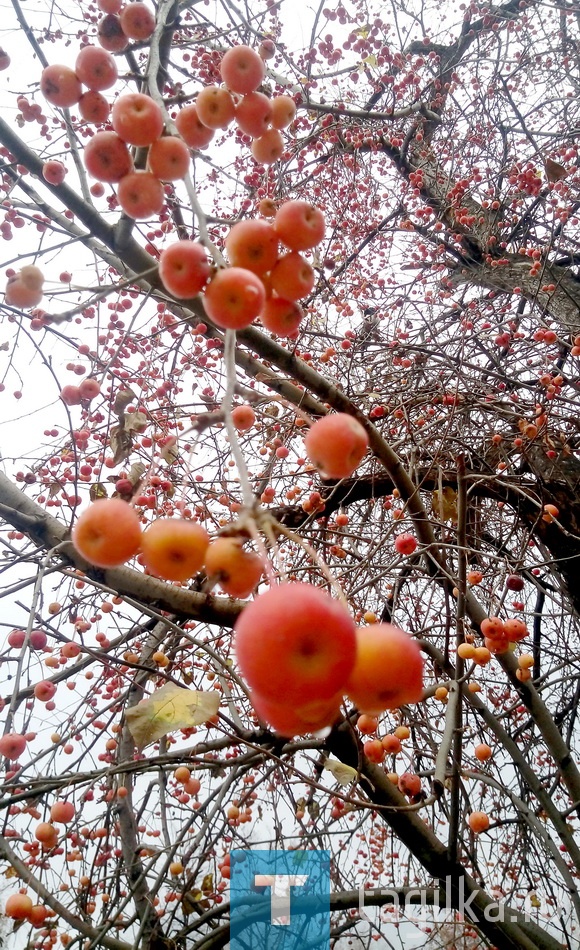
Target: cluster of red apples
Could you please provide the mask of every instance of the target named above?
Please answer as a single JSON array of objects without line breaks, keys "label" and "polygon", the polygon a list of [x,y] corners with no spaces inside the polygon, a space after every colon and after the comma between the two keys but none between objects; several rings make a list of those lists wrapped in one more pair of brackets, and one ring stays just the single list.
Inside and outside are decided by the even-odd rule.
[{"label": "cluster of red apples", "polygon": [[[226,128],[234,118],[241,130],[253,136],[252,152],[259,163],[269,164],[281,157],[284,145],[280,131],[290,124],[296,112],[294,101],[284,94],[271,99],[256,90],[264,78],[264,62],[250,47],[236,46],[225,54],[220,67],[222,79],[227,87],[208,86],[201,90],[194,103],[182,108],[175,119],[179,135],[164,134],[165,120],[161,107],[147,94],[133,93],[120,96],[111,107],[102,92],[114,85],[118,77],[116,62],[107,47],[86,46],[80,52],[73,70],[64,65],[52,64],[43,70],[40,87],[45,98],[56,107],[68,108],[76,104],[85,122],[99,124],[110,120],[114,131],[101,131],[92,136],[84,149],[84,163],[90,175],[99,181],[118,185],[117,197],[122,210],[135,219],[146,219],[160,213],[164,200],[163,183],[181,180],[188,172],[190,160],[189,148],[206,148],[218,128]],[[130,3],[121,12],[120,23],[130,19],[128,37],[142,39],[149,37],[135,34],[146,32],[135,11],[140,7],[150,30],[154,24],[153,15],[141,3]],[[44,172],[46,180],[56,185],[63,181],[65,170],[60,162],[49,162]],[[129,146],[147,149],[147,170],[135,170]],[[92,189],[95,194],[102,193],[102,185]]]},{"label": "cluster of red apples", "polygon": [[[197,242],[183,240],[170,245],[160,255],[160,277],[167,291],[177,298],[188,299],[204,291],[203,303],[207,314],[215,324],[224,329],[240,330],[248,326],[258,317],[267,329],[279,335],[291,335],[296,331],[303,317],[303,312],[297,301],[306,296],[314,286],[316,272],[300,252],[316,247],[324,237],[325,223],[323,213],[307,201],[286,201],[277,209],[268,202],[265,211],[274,214],[273,224],[261,218],[241,221],[232,227],[226,239],[225,248],[232,266],[220,268],[213,274],[204,246]],[[280,241],[288,251],[279,254]]]},{"label": "cluster of red apples", "polygon": [[[112,129],[95,133],[85,146],[83,159],[88,173],[99,182],[92,192],[99,195],[103,182],[117,185],[118,204],[132,219],[147,219],[161,212],[165,200],[164,183],[183,179],[189,170],[190,149],[207,147],[216,129],[227,127],[234,119],[241,131],[253,137],[252,154],[261,164],[270,164],[281,157],[284,145],[280,131],[292,123],[296,110],[294,100],[284,95],[269,98],[257,90],[265,76],[264,60],[248,46],[236,46],[226,52],[219,67],[224,86],[206,86],[193,103],[181,109],[176,118],[177,135],[166,134],[163,110],[150,96],[140,93],[121,95],[113,104],[110,117]],[[160,256],[160,276],[166,290],[179,299],[189,299],[204,291],[204,306],[209,317],[221,328],[238,330],[250,325],[258,315],[266,328],[280,335],[292,335],[304,316],[298,302],[314,288],[315,272],[301,252],[315,248],[324,236],[325,224],[322,212],[305,201],[288,201],[278,208],[270,199],[259,205],[264,218],[242,221],[232,227],[225,242],[230,266],[214,270],[201,243],[183,240],[166,248]],[[108,120],[110,105],[102,93],[117,81],[116,61],[106,49],[88,45],[81,50],[73,70],[60,64],[46,67],[41,76],[41,91],[51,104],[64,108],[77,104],[82,117],[88,122],[101,123]],[[47,163],[43,175],[52,185],[59,185],[66,171],[59,162]],[[147,149],[146,169],[135,169],[130,147]],[[123,11],[142,5],[131,2]],[[279,255],[280,241],[287,251]]]},{"label": "cluster of red apples", "polygon": [[[254,590],[262,574],[263,561],[256,553],[245,550],[240,539],[234,536],[224,536],[211,543],[207,531],[196,522],[185,519],[158,518],[142,531],[140,516],[135,508],[119,498],[97,500],[81,514],[73,529],[72,540],[79,553],[91,564],[105,569],[121,565],[138,554],[149,573],[169,581],[186,582],[204,566],[208,576],[217,576],[224,591],[232,596],[246,597]],[[306,451],[324,474],[334,478],[346,477],[354,471],[366,451],[368,438],[363,426],[349,415],[341,413],[324,417],[313,424],[305,440]]]},{"label": "cluster of red apples", "polygon": [[[364,712],[373,715],[422,698],[422,662],[418,645],[406,633],[389,624],[375,624],[357,629],[346,607],[316,586],[302,583],[283,583],[263,593],[244,609],[235,626],[235,649],[239,667],[252,692],[252,701],[258,715],[284,736],[291,736],[320,730],[336,721],[344,694]],[[116,498],[96,501],[79,517],[71,537],[78,552],[91,563],[104,568],[115,566],[138,554],[149,572],[168,580],[185,581],[203,567],[208,575],[218,578],[222,588],[232,596],[247,597],[259,582],[264,566],[259,554],[245,550],[240,538],[224,536],[210,543],[206,530],[194,521],[158,518],[143,533],[138,514],[128,503]]]},{"label": "cluster of red apples", "polygon": [[282,583],[261,595],[245,608],[235,625],[234,646],[238,665],[250,689],[253,706],[259,717],[282,735],[290,737],[330,727],[338,718],[344,695],[362,712],[372,716],[421,699],[423,688],[423,664],[418,645],[409,635],[391,624],[383,623],[356,628],[353,619],[344,605],[316,586],[304,583]]}]

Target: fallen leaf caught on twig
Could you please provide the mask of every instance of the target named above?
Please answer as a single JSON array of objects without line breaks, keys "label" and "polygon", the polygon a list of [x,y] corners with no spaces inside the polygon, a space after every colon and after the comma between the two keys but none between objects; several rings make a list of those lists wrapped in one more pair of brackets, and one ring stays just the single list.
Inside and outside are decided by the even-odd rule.
[{"label": "fallen leaf caught on twig", "polygon": [[181,729],[200,725],[216,714],[219,708],[220,696],[219,691],[196,691],[167,683],[149,697],[127,711],[126,718],[129,729],[139,751],[169,733]]}]

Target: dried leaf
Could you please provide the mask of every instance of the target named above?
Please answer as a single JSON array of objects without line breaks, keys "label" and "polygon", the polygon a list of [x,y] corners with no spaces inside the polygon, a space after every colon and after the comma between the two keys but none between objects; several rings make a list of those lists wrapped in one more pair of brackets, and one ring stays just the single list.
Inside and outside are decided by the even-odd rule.
[{"label": "dried leaf", "polygon": [[131,434],[120,426],[113,426],[110,432],[110,446],[113,453],[113,461],[115,465],[126,459],[131,453],[133,445]]},{"label": "dried leaf", "polygon": [[330,759],[326,759],[323,770],[330,771],[339,784],[345,786],[350,784],[357,779],[358,773],[356,769],[336,760]]},{"label": "dried leaf", "polygon": [[9,351],[10,345],[7,340],[1,344],[0,345],[0,351]]},{"label": "dried leaf", "polygon": [[136,412],[125,415],[124,420],[124,427],[126,431],[132,431],[143,432],[146,428],[149,421],[146,415],[141,412]]},{"label": "dried leaf", "polygon": [[55,497],[63,487],[61,483],[57,481],[54,481],[49,484],[48,492],[49,498]]},{"label": "dried leaf", "polygon": [[565,179],[568,175],[568,170],[561,164],[549,158],[547,158],[545,162],[545,167],[546,177],[549,182],[556,182]]},{"label": "dried leaf", "polygon": [[115,398],[113,406],[113,411],[118,415],[122,415],[128,405],[137,400],[137,397],[133,391],[127,388],[118,391]]},{"label": "dried leaf", "polygon": [[[314,819],[318,817],[320,809],[319,808],[319,804],[316,800],[312,800],[308,805],[308,810],[310,817]],[[346,783],[349,784],[351,783]]]},{"label": "dried leaf", "polygon": [[201,887],[202,892],[206,894],[212,892],[214,888],[213,881],[213,874],[210,872],[204,876]]},{"label": "dried leaf", "polygon": [[174,464],[178,459],[179,455],[177,445],[177,439],[174,437],[170,437],[165,444],[161,447],[160,452],[161,457],[169,464]]},{"label": "dried leaf", "polygon": [[438,519],[442,521],[457,521],[457,493],[451,486],[445,486],[441,491],[437,490],[433,492],[432,499],[432,508],[433,512]]},{"label": "dried leaf", "polygon": [[188,915],[196,912],[200,913],[201,911],[198,905],[202,899],[203,896],[200,890],[195,889],[184,893],[182,899],[182,906],[185,914]]},{"label": "dried leaf", "polygon": [[89,496],[91,501],[94,501],[105,498],[108,498],[107,490],[103,484],[99,482],[91,485],[90,487]]},{"label": "dried leaf", "polygon": [[14,868],[10,866],[3,873],[5,878],[9,879],[19,876]]},{"label": "dried leaf", "polygon": [[139,750],[169,733],[202,724],[218,712],[221,694],[217,691],[196,691],[167,683],[136,706],[128,710],[126,716],[128,727]]},{"label": "dried leaf", "polygon": [[146,471],[146,467],[142,462],[137,462],[132,464],[127,476],[128,479],[135,488],[138,485]]}]

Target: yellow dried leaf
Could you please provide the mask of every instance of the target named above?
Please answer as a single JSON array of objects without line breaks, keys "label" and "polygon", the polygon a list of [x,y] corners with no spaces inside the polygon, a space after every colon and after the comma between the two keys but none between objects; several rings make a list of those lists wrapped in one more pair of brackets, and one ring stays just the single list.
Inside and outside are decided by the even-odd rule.
[{"label": "yellow dried leaf", "polygon": [[213,879],[213,874],[210,872],[204,876],[202,882],[201,889],[203,893],[210,893],[214,890]]},{"label": "yellow dried leaf", "polygon": [[98,482],[93,484],[90,486],[89,495],[91,501],[94,501],[105,498],[108,498],[108,494],[106,488],[102,483]]},{"label": "yellow dried leaf", "polygon": [[432,508],[433,512],[438,519],[442,521],[457,521],[457,493],[451,486],[445,486],[441,491],[437,490],[433,492],[432,499]]},{"label": "yellow dried leaf", "polygon": [[220,701],[219,691],[195,691],[168,683],[127,712],[126,716],[128,727],[139,750],[169,733],[202,724],[218,712]]},{"label": "yellow dried leaf", "polygon": [[198,905],[203,896],[200,890],[196,889],[183,894],[182,902],[183,910],[186,915],[192,914],[196,911],[199,913]]},{"label": "yellow dried leaf", "polygon": [[134,487],[140,482],[142,478],[146,471],[146,467],[142,462],[137,462],[132,464],[128,474],[128,479]]},{"label": "yellow dried leaf", "polygon": [[339,784],[344,786],[349,785],[356,780],[358,774],[356,769],[336,760],[327,759],[324,765],[324,770],[330,771]]}]

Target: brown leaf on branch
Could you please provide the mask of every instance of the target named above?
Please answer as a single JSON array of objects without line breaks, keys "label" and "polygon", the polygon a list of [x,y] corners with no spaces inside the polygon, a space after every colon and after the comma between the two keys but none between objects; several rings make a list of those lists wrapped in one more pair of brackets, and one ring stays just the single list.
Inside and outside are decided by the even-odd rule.
[{"label": "brown leaf on branch", "polygon": [[113,406],[113,411],[118,415],[122,415],[129,404],[137,400],[137,397],[131,389],[122,389],[117,392]]},{"label": "brown leaf on branch", "polygon": [[113,461],[115,465],[128,458],[131,453],[133,445],[131,433],[121,426],[115,426],[111,428],[110,437],[110,446],[113,453]]},{"label": "brown leaf on branch", "polygon": [[545,162],[545,169],[547,180],[550,182],[556,182],[565,179],[568,175],[568,170],[561,164],[549,158],[547,158]]}]

